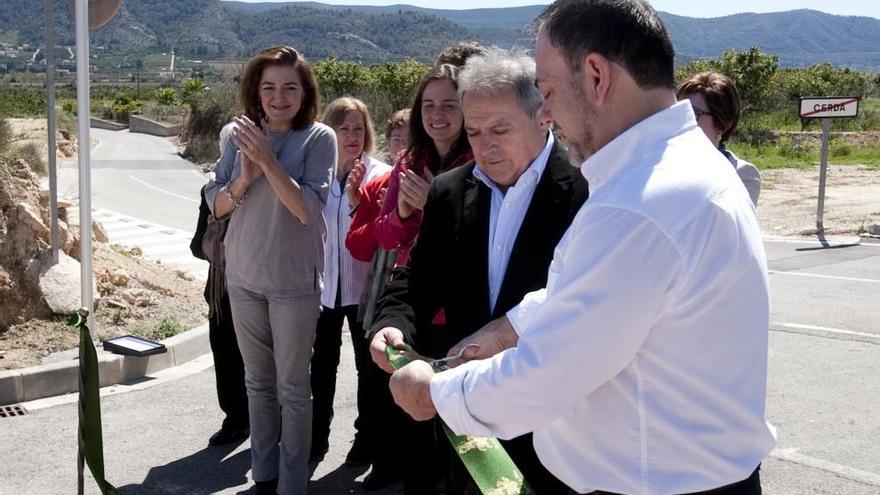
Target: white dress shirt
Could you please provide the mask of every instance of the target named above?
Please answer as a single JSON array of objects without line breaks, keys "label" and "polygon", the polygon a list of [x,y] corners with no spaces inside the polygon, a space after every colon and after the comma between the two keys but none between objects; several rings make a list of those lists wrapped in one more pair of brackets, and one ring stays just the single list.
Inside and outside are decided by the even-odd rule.
[{"label": "white dress shirt", "polygon": [[669,494],[708,490],[747,478],[775,445],[775,430],[764,420],[769,312],[767,266],[758,226],[749,197],[734,170],[697,127],[689,102],[683,101],[651,116],[608,143],[581,166],[592,192],[555,250],[546,289],[531,294],[507,315],[520,337],[517,346],[486,360],[475,361],[435,376],[431,383],[432,398],[441,416],[457,434],[511,438],[533,430],[538,457],[551,472],[579,493],[601,490],[627,494]]},{"label": "white dress shirt", "polygon": [[518,179],[516,183],[504,192],[481,170],[478,162],[472,174],[491,189],[491,200],[489,234],[488,239],[488,273],[490,313],[494,312],[498,296],[503,282],[510,256],[523,221],[538,183],[544,171],[554,143],[553,133],[548,133],[546,144],[540,153]]},{"label": "white dress shirt", "polygon": [[[331,308],[335,307],[337,292],[341,290],[340,300],[341,306],[358,305],[370,264],[353,258],[344,244],[352,219],[350,212],[351,208],[348,197],[339,181],[335,179],[331,184],[323,214],[327,227],[327,233],[324,252],[324,286],[321,297],[321,305]],[[361,185],[372,179],[390,171],[391,166],[364,154],[362,160],[366,169]]]}]

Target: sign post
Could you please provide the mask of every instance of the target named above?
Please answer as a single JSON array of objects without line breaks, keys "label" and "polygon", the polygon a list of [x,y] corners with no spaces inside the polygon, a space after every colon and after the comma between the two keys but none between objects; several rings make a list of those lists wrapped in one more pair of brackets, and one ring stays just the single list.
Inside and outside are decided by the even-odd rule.
[{"label": "sign post", "polygon": [[46,38],[45,42],[46,58],[47,121],[48,139],[49,185],[50,239],[52,262],[57,264],[59,257],[58,252],[60,247],[57,199],[57,172],[56,135],[55,86],[54,78],[55,72],[55,65],[54,54],[55,48],[54,33],[55,29],[54,0],[45,0],[44,4],[46,20]]},{"label": "sign post", "polygon": [[831,119],[838,118],[852,118],[858,115],[859,97],[805,97],[800,99],[799,106],[799,114],[802,119],[821,119],[822,133],[820,168],[816,226],[819,239],[823,241],[825,236],[824,217],[824,209],[827,174],[827,166],[829,150]]}]

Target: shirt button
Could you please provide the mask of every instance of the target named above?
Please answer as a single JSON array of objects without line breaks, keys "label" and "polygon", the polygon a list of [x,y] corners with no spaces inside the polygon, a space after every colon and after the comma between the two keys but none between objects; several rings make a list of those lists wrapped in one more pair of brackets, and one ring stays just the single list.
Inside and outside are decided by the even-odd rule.
[{"label": "shirt button", "polygon": [[503,245],[499,244],[495,246],[497,251],[501,251],[502,250],[502,246]]},{"label": "shirt button", "polygon": [[511,206],[509,202],[508,202],[506,203],[505,204],[505,208],[510,208],[510,206]]}]

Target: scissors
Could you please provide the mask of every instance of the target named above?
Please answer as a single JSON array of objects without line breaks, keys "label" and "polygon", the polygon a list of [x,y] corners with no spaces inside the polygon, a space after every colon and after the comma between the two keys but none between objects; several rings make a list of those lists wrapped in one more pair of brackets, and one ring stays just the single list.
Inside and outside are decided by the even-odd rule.
[{"label": "scissors", "polygon": [[465,346],[455,355],[447,356],[443,358],[436,359],[418,354],[414,351],[408,349],[400,351],[401,356],[411,361],[415,360],[419,360],[427,362],[434,368],[440,370],[444,370],[449,369],[449,363],[455,360],[463,358],[464,355],[467,350],[472,348],[475,350],[479,349],[480,345],[472,343]]}]

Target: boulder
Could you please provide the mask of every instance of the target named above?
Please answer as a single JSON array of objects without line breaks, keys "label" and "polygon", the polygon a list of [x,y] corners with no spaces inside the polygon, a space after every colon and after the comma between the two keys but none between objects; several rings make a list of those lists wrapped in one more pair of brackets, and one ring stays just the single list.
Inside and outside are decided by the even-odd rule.
[{"label": "boulder", "polygon": [[109,277],[109,281],[114,285],[118,287],[122,287],[127,285],[130,279],[128,273],[121,269],[119,270],[115,270],[111,273]]},{"label": "boulder", "polygon": [[102,224],[98,220],[93,220],[92,226],[94,238],[96,242],[105,243],[109,242],[109,238],[107,233]]},{"label": "boulder", "polygon": [[[53,313],[61,315],[73,313],[81,306],[81,287],[80,282],[81,270],[80,263],[63,252],[58,252],[59,259],[57,264],[52,265],[51,261],[45,262],[47,266],[39,278],[39,287],[43,298]],[[96,287],[92,292],[97,293]],[[91,283],[95,283],[94,278]]]},{"label": "boulder", "polygon": [[43,223],[40,212],[37,207],[23,200],[16,205],[16,209],[18,221],[30,228],[33,233],[39,238],[48,241],[50,232],[48,227]]},{"label": "boulder", "polygon": [[118,294],[124,301],[133,306],[144,307],[154,304],[152,295],[148,290],[142,289],[133,289],[127,289],[121,290]]}]

